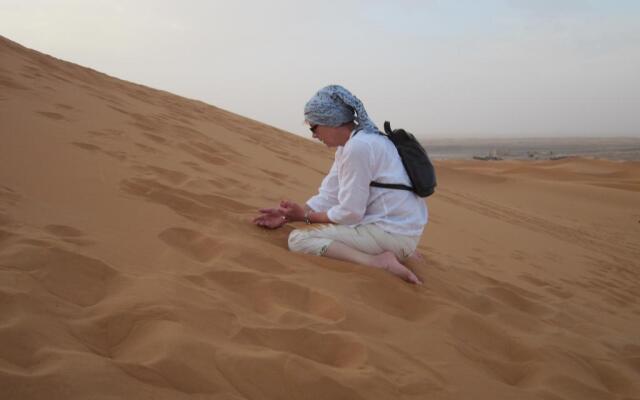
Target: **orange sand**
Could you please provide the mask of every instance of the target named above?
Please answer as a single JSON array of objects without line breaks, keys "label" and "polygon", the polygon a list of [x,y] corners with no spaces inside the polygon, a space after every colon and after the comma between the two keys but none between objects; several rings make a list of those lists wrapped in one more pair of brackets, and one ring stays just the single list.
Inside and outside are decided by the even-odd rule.
[{"label": "orange sand", "polygon": [[497,162],[450,161],[437,163],[440,186],[429,202],[431,220],[419,248],[426,259],[409,265],[426,281],[424,287],[411,286],[384,272],[337,261],[287,252],[285,239],[292,226],[276,231],[261,230],[249,223],[257,208],[275,203],[284,195],[301,202],[313,194],[331,162],[331,151],[318,144],[206,104],[121,80],[26,49],[0,36],[0,398],[13,399],[640,399],[640,164],[574,159],[540,162]]}]

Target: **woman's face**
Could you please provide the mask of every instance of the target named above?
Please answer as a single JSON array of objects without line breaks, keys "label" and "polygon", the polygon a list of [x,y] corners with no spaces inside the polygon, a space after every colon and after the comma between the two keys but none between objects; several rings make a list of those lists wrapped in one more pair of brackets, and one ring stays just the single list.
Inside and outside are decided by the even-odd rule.
[{"label": "woman's face", "polygon": [[312,137],[324,143],[328,147],[337,147],[345,144],[347,140],[350,132],[346,132],[346,137],[345,134],[345,129],[339,129],[342,127],[334,127],[323,125],[311,125]]}]

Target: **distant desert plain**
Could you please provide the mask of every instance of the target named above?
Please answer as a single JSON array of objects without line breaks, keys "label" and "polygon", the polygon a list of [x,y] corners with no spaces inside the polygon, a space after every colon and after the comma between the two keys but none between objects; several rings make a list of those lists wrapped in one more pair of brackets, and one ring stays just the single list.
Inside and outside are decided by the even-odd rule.
[{"label": "distant desert plain", "polygon": [[497,138],[453,139],[431,138],[422,140],[423,144],[429,151],[430,156],[435,159],[468,159],[488,157],[492,155],[497,158],[512,160],[557,160],[569,157],[579,157],[591,159],[602,159],[616,161],[640,161],[640,136],[638,137],[600,137],[538,138]]},{"label": "distant desert plain", "polygon": [[322,145],[202,102],[125,81],[28,49],[0,36],[0,398],[5,399],[476,399],[595,399],[640,400],[640,162],[571,157],[552,160],[435,160],[439,187],[427,200],[431,218],[418,248],[424,258],[407,263],[426,282],[421,286],[410,285],[387,273],[344,262],[288,252],[286,239],[296,223],[271,232],[250,224],[258,209],[288,198],[301,202],[313,195],[332,162],[333,152]]}]

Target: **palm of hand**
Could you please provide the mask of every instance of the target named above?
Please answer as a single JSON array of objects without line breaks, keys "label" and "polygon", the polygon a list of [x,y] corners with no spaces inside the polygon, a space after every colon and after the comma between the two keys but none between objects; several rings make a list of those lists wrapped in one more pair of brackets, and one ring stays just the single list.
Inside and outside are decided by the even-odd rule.
[{"label": "palm of hand", "polygon": [[279,228],[286,223],[286,219],[279,213],[266,213],[254,219],[254,223],[259,226],[271,229]]}]

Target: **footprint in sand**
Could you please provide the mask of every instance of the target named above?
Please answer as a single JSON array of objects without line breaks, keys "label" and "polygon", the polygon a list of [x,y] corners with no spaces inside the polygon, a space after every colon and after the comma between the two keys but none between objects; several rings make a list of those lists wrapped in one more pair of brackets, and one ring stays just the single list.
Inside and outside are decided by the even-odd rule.
[{"label": "footprint in sand", "polygon": [[[353,388],[352,381],[366,378],[370,372],[367,367],[360,370],[339,370],[306,358],[296,357],[286,352],[274,351],[264,347],[248,346],[237,344],[221,348],[216,354],[216,367],[223,373],[226,380],[235,387],[242,387],[243,398],[260,399],[316,399],[325,398],[333,400],[364,400],[370,398],[359,394],[358,390]],[[313,396],[319,393],[327,393],[318,397]],[[249,378],[251,383],[247,385]]]},{"label": "footprint in sand", "polygon": [[552,314],[554,312],[547,307],[539,303],[525,297],[525,292],[521,290],[519,294],[515,291],[501,286],[495,286],[493,287],[489,287],[483,290],[486,295],[508,306],[527,314],[540,317]]},{"label": "footprint in sand", "polygon": [[194,162],[188,161],[184,161],[181,163],[188,166],[192,169],[198,172],[207,172],[207,170],[203,168],[198,164]]},{"label": "footprint in sand", "polygon": [[200,224],[207,224],[224,217],[226,213],[245,213],[253,211],[254,207],[231,199],[226,197],[210,194],[202,194],[166,185],[152,179],[145,179],[137,178],[122,181],[121,186],[124,191],[132,195],[144,198],[149,201],[167,206],[182,216]]},{"label": "footprint in sand", "polygon": [[525,382],[527,378],[538,371],[537,364],[532,363],[536,360],[536,354],[534,350],[519,342],[506,334],[499,324],[492,323],[475,316],[456,312],[451,319],[448,331],[455,340],[454,346],[461,355],[479,366],[479,370],[509,385],[517,385]]},{"label": "footprint in sand", "polygon": [[211,394],[220,391],[218,382],[223,381],[224,377],[218,376],[213,361],[219,348],[214,343],[200,338],[191,336],[182,323],[177,321],[161,320],[137,320],[126,338],[111,350],[111,358],[116,366],[131,377],[154,387],[161,387],[185,393]]},{"label": "footprint in sand", "polygon": [[274,257],[265,255],[264,251],[256,250],[237,246],[231,245],[227,248],[230,252],[229,259],[238,263],[246,267],[259,272],[264,272],[270,274],[290,274],[296,271],[293,267],[285,264],[279,261]]},{"label": "footprint in sand", "polygon": [[21,196],[12,189],[6,186],[0,185],[0,204],[6,204],[12,206],[16,206],[21,198]]},{"label": "footprint in sand", "polygon": [[69,120],[63,115],[55,112],[37,111],[38,114],[43,115],[43,116],[53,120]]},{"label": "footprint in sand", "polygon": [[179,146],[183,150],[201,161],[205,162],[205,163],[217,166],[223,166],[228,164],[227,160],[221,157],[209,152],[203,151],[201,149],[188,145],[184,144]]},{"label": "footprint in sand", "polygon": [[60,237],[79,237],[85,234],[81,231],[72,227],[64,225],[45,225],[45,230],[50,233]]},{"label": "footprint in sand", "polygon": [[428,316],[433,313],[439,308],[439,304],[416,301],[416,293],[415,288],[409,286],[399,280],[391,285],[387,279],[377,279],[361,283],[358,287],[358,293],[363,303],[379,312],[385,313],[391,316],[411,321],[415,321]]},{"label": "footprint in sand", "polygon": [[25,376],[25,371],[32,371],[46,356],[42,354],[43,344],[43,334],[39,326],[33,324],[33,319],[25,316],[25,310],[24,297],[31,297],[24,293],[5,293],[0,291],[0,310],[2,317],[0,324],[0,361],[0,382],[3,382],[3,399],[7,394],[6,390],[8,386],[4,383],[14,374],[14,379]]},{"label": "footprint in sand", "polygon": [[154,142],[158,144],[167,144],[167,139],[158,135],[153,134],[149,133],[144,133],[144,137],[145,136]]},{"label": "footprint in sand", "polygon": [[57,108],[67,110],[71,110],[75,108],[71,106],[66,104],[60,103],[58,103],[54,105]]},{"label": "footprint in sand", "polygon": [[119,274],[115,269],[100,260],[77,253],[54,247],[46,247],[46,242],[40,245],[36,242],[31,245],[23,244],[19,246],[13,246],[13,252],[3,254],[2,264],[9,265],[13,268],[27,272],[48,292],[58,298],[81,307],[88,307],[96,304],[107,296],[109,285]]},{"label": "footprint in sand", "polygon": [[164,181],[173,185],[180,185],[188,179],[187,175],[181,172],[161,167],[150,165],[143,166],[139,166],[134,168],[146,174],[155,176],[160,180]]},{"label": "footprint in sand", "polygon": [[207,236],[199,232],[185,228],[174,227],[165,230],[158,235],[161,240],[171,247],[190,258],[200,262],[207,262],[214,258],[220,251],[221,242]]},{"label": "footprint in sand", "polygon": [[117,271],[101,261],[81,255],[61,250],[51,249],[48,262],[32,274],[50,293],[69,302],[85,307],[94,305],[107,296],[108,283],[118,275]]},{"label": "footprint in sand", "polygon": [[361,366],[367,361],[368,353],[366,346],[354,335],[345,333],[331,332],[319,332],[312,329],[302,328],[291,329],[269,328],[258,328],[244,327],[233,338],[235,342],[256,346],[262,346],[270,349],[287,353],[292,353],[300,357],[333,367],[340,368],[357,368]]},{"label": "footprint in sand", "polygon": [[249,309],[264,318],[287,325],[306,325],[310,322],[334,323],[343,320],[345,316],[345,312],[342,306],[334,299],[328,295],[307,287],[288,281],[266,277],[257,273],[245,271],[213,270],[200,275],[186,277],[191,281],[205,288],[230,291],[229,296],[234,297],[234,303]]},{"label": "footprint in sand", "polygon": [[84,232],[70,226],[62,225],[48,225],[44,227],[45,231],[61,239],[66,242],[82,246],[93,244],[94,242],[82,237],[85,235]]},{"label": "footprint in sand", "polygon": [[88,130],[87,133],[97,138],[114,139],[122,139],[124,136],[124,131],[117,129],[105,128],[97,130]]},{"label": "footprint in sand", "polygon": [[99,146],[92,144],[80,142],[73,142],[72,144],[76,146],[85,150],[92,151],[100,151],[101,149]]},{"label": "footprint in sand", "polygon": [[[207,303],[207,297],[200,298],[205,302],[198,302],[176,291],[176,287],[163,279],[153,280],[129,277],[126,287],[121,285],[108,306],[95,309],[99,314],[75,322],[72,331],[74,336],[95,352],[106,357],[129,376],[146,384],[187,393],[212,393],[217,391],[219,383],[225,380],[223,376],[217,376],[214,361],[221,340],[227,341],[235,330],[236,315],[218,307],[217,303]],[[148,294],[141,299],[140,292]]]},{"label": "footprint in sand", "polygon": [[128,158],[126,153],[121,151],[115,151],[105,150],[98,146],[93,144],[80,142],[72,142],[72,144],[80,148],[93,152],[99,152],[103,154],[118,160],[119,161],[124,161]]},{"label": "footprint in sand", "polygon": [[2,87],[6,89],[28,90],[29,88],[19,83],[15,80],[11,78],[7,77],[0,76],[0,87]]},{"label": "footprint in sand", "polygon": [[531,349],[508,336],[497,324],[489,322],[471,314],[457,313],[451,319],[449,331],[459,341],[460,345],[482,352],[500,359],[516,362],[526,362],[535,359],[535,352]]},{"label": "footprint in sand", "polygon": [[540,279],[534,276],[525,274],[520,276],[520,280],[521,279],[525,281],[538,287],[543,288],[549,293],[561,299],[567,299],[573,297],[574,295],[573,293],[564,289],[562,285],[557,284],[554,282]]},{"label": "footprint in sand", "polygon": [[151,146],[146,145],[141,143],[136,142],[135,144],[136,146],[137,147],[146,153],[155,155],[160,154],[161,154],[165,155],[166,154],[157,149]]},{"label": "footprint in sand", "polygon": [[[606,387],[597,382],[597,377],[595,381],[579,379],[573,376],[565,374],[557,374],[545,380],[545,386],[548,388],[547,393],[552,392],[554,398],[587,399],[610,399],[619,398],[611,393]],[[632,399],[634,398],[624,397],[627,399]]]}]

